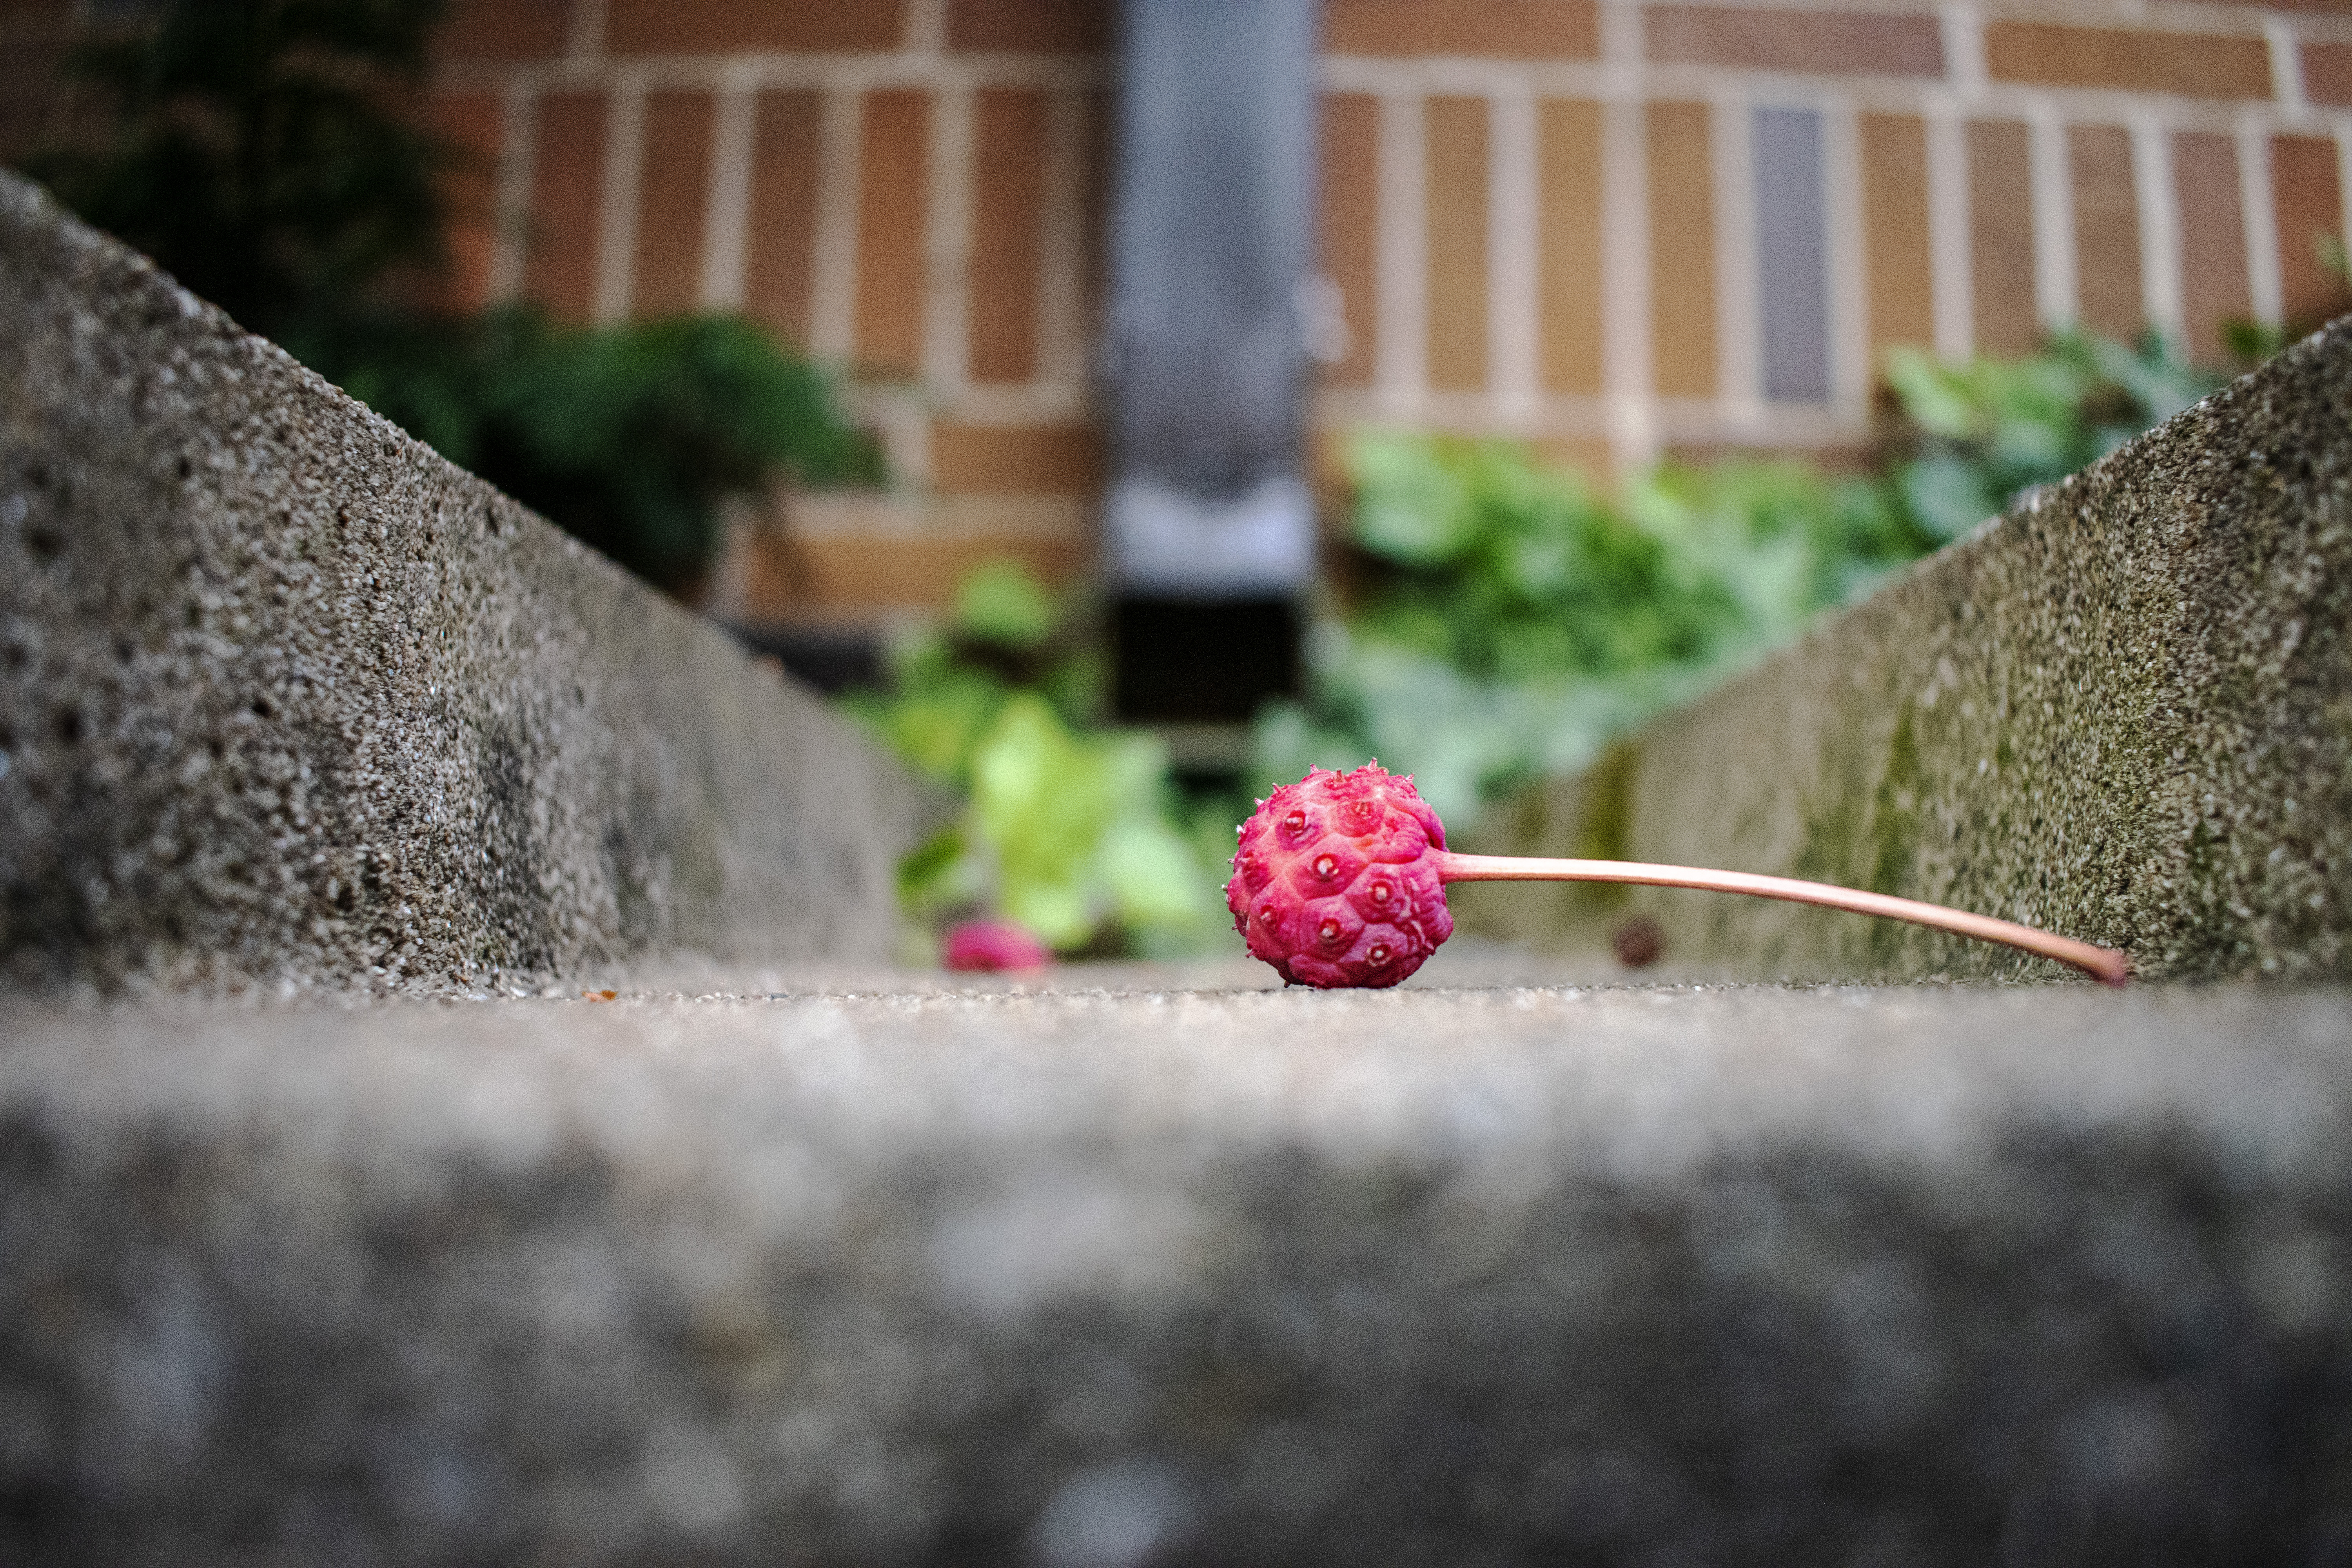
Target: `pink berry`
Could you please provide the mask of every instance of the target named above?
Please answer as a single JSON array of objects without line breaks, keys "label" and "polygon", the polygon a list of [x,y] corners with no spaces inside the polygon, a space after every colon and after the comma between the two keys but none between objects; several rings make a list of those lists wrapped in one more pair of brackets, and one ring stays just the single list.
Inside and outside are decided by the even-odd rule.
[{"label": "pink berry", "polygon": [[1324,987],[1393,985],[1412,974],[1453,931],[1433,851],[1444,850],[1444,829],[1435,813],[1418,795],[1409,776],[1392,776],[1374,763],[1345,774],[1314,768],[1299,784],[1278,787],[1242,828],[1227,892],[1228,907],[1251,952],[1291,983]]},{"label": "pink berry", "polygon": [[942,960],[949,970],[966,972],[990,972],[1032,970],[1045,967],[1050,961],[1048,952],[1036,938],[1023,927],[1011,921],[982,920],[959,923],[946,933]]}]

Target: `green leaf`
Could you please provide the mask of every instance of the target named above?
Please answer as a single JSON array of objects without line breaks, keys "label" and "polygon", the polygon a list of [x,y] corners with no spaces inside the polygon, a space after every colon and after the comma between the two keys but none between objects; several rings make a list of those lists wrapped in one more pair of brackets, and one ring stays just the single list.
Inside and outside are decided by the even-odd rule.
[{"label": "green leaf", "polygon": [[967,574],[958,584],[951,615],[957,631],[977,639],[1024,649],[1041,646],[1052,637],[1060,617],[1053,599],[1022,562],[1006,559],[986,562]]}]

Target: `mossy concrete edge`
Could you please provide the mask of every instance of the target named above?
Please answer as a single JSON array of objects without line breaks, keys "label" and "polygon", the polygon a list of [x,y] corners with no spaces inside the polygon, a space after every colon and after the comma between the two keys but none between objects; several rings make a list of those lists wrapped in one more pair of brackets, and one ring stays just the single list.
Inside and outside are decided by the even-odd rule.
[{"label": "mossy concrete edge", "polygon": [[[1956,905],[2125,949],[2146,976],[2352,976],[2352,318],[2346,318],[2063,483],[2045,489],[1705,699],[1653,724],[1586,775],[1535,784],[1492,812],[1475,847],[1495,853],[1574,854],[1604,825],[1622,858],[1797,876]],[[1900,979],[2056,976],[2056,965],[1913,927],[1748,899],[1643,890],[1611,906],[1575,888],[1474,887],[1454,895],[1464,929],[1566,949],[1600,944],[1630,910],[1656,917],[1675,965],[1723,974]]]}]

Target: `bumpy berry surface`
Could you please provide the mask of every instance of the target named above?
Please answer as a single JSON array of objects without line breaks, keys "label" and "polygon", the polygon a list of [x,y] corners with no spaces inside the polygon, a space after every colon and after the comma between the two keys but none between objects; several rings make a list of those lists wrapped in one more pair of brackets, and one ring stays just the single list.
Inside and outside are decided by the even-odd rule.
[{"label": "bumpy berry surface", "polygon": [[1433,851],[1444,849],[1444,829],[1435,813],[1418,795],[1409,776],[1391,775],[1375,763],[1345,774],[1314,768],[1299,784],[1278,787],[1242,827],[1227,895],[1229,909],[1253,955],[1268,963],[1288,982],[1324,987],[1386,987],[1412,975],[1454,931]]}]

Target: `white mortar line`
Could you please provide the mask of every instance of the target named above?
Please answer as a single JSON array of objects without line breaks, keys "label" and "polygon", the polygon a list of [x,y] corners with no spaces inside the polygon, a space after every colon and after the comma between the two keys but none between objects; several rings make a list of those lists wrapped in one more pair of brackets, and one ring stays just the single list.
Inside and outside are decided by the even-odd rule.
[{"label": "white mortar line", "polygon": [[1974,353],[1972,255],[1968,157],[1964,124],[1952,104],[1931,107],[1925,120],[1933,319],[1936,352],[1948,360],[1964,360]]},{"label": "white mortar line", "polygon": [[1610,436],[1619,472],[1627,474],[1647,466],[1655,459],[1659,437],[1653,402],[1653,342],[1651,331],[1650,244],[1644,105],[1619,100],[1602,110],[1602,315],[1604,385],[1609,395]]},{"label": "white mortar line", "polygon": [[2044,331],[2060,331],[2073,327],[2079,317],[2078,263],[2067,127],[2053,110],[2044,108],[2028,120],[2031,200],[2037,315]]},{"label": "white mortar line", "polygon": [[[634,57],[625,61],[558,59],[518,67],[470,61],[440,67],[432,79],[446,91],[497,91],[520,79],[537,90],[604,90],[614,78],[627,72],[663,90],[717,91],[740,72],[759,90],[866,91],[892,88],[929,90],[1001,87],[1082,91],[1111,85],[1107,67],[1085,57],[1004,54],[953,55],[937,58],[903,53],[820,55],[743,51],[730,53]],[[1501,90],[1525,90],[1538,97],[1615,101],[1646,96],[1684,100],[1706,99],[1736,82],[1756,101],[1812,102],[1832,95],[1851,100],[1859,111],[1916,114],[1928,103],[1954,97],[1958,84],[1921,78],[1798,72],[1776,73],[1695,65],[1621,65],[1610,60],[1519,61],[1326,56],[1317,65],[1322,90],[1369,94],[1490,96]],[[1959,94],[1973,115],[2024,119],[2038,106],[2053,107],[2069,124],[2125,124],[2151,109],[2173,130],[2230,132],[2251,112],[2276,132],[2327,135],[2334,112],[2313,107],[2291,108],[2268,96],[2252,102],[2158,97],[2121,90],[1988,82]],[[2299,37],[2309,42],[2316,18],[2298,20]]]},{"label": "white mortar line", "polygon": [[2130,128],[2145,316],[2177,349],[2185,349],[2185,310],[2183,300],[2180,216],[2169,132],[2151,116],[2135,121]]},{"label": "white mortar line", "polygon": [[1659,448],[1659,418],[1654,393],[1650,226],[1644,95],[1648,87],[1643,9],[1627,0],[1601,0],[1597,19],[1602,77],[1594,84],[1601,100],[1601,342],[1605,415],[1613,463],[1620,475],[1632,474],[1654,463]]},{"label": "white mortar line", "polygon": [[922,359],[924,378],[932,392],[952,398],[968,382],[971,237],[973,207],[974,98],[969,91],[952,90],[933,95],[931,103],[924,242],[925,273]]},{"label": "white mortar line", "polygon": [[2276,325],[2283,318],[2283,293],[2267,125],[2256,121],[2241,123],[2235,139],[2252,310],[2256,321]]},{"label": "white mortar line", "polygon": [[575,61],[599,60],[603,58],[606,18],[606,0],[572,0],[572,9],[567,21],[563,51],[565,58]]},{"label": "white mortar line", "polygon": [[1399,419],[1412,416],[1427,393],[1427,253],[1425,118],[1423,102],[1418,96],[1383,95],[1379,100],[1379,166],[1377,226],[1378,322],[1374,382],[1384,415]]},{"label": "white mortar line", "polygon": [[1937,14],[1947,80],[1968,100],[1981,95],[1989,80],[1984,47],[1984,22],[1979,7],[1970,4],[1950,4],[1940,6]]},{"label": "white mortar line", "polygon": [[1084,273],[1090,243],[1100,239],[1084,233],[1086,99],[1079,93],[1061,92],[1048,98],[1038,243],[1036,380],[1058,388],[1081,389],[1087,381],[1087,350],[1083,313]]},{"label": "white mortar line", "polygon": [[2263,19],[2263,33],[2268,47],[2274,98],[2284,109],[2295,113],[2308,108],[2297,36],[2293,25],[2282,17],[2269,16]]},{"label": "white mortar line", "polygon": [[1871,357],[1866,228],[1863,205],[1860,139],[1856,115],[1849,102],[1834,101],[1822,105],[1822,158],[1828,231],[1825,258],[1828,272],[1831,391],[1832,408],[1844,417],[1867,421],[1875,373]]},{"label": "white mortar line", "polygon": [[600,325],[614,324],[628,318],[632,300],[638,208],[642,184],[646,89],[643,79],[626,74],[616,78],[606,102],[604,160],[601,177],[592,317]]},{"label": "white mortar line", "polygon": [[1487,318],[1489,389],[1506,423],[1531,416],[1539,399],[1539,329],[1538,135],[1535,100],[1523,89],[1505,92],[1488,100],[1489,151]]},{"label": "white mortar line", "polygon": [[2345,243],[2347,266],[2352,268],[2352,114],[2338,118],[2331,128],[2337,153],[2339,204],[2341,221],[2341,237]]},{"label": "white mortar line", "polygon": [[744,289],[754,153],[757,94],[747,80],[738,78],[714,96],[701,270],[698,297],[704,309],[732,310],[741,306]]},{"label": "white mortar line", "polygon": [[1760,336],[1760,266],[1755,207],[1755,172],[1751,110],[1744,96],[1731,90],[1708,100],[1716,258],[1715,298],[1717,329],[1717,397],[1733,425],[1743,427],[1760,426],[1764,404]]},{"label": "white mortar line", "polygon": [[492,245],[484,284],[488,303],[506,304],[520,297],[526,274],[530,237],[530,210],[535,163],[538,96],[527,84],[514,83],[500,93],[500,147],[493,203]]},{"label": "white mortar line", "polygon": [[906,0],[901,47],[909,55],[938,57],[943,53],[946,43],[946,0]]},{"label": "white mortar line", "polygon": [[856,93],[829,92],[822,99],[817,153],[818,169],[807,342],[814,358],[840,364],[854,357],[864,98]]}]

